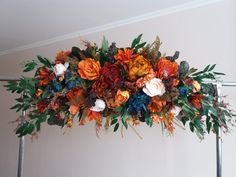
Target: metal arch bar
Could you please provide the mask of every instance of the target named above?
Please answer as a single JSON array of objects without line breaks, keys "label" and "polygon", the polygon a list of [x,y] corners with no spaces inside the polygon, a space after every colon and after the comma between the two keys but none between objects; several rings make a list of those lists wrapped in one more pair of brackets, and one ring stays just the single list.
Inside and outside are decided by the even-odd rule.
[{"label": "metal arch bar", "polygon": [[[25,140],[24,136],[23,136],[19,138],[19,145],[18,158],[18,162],[17,177],[23,177],[23,173],[24,157],[24,148]],[[7,77],[0,77],[0,81],[20,81],[20,79],[19,78]],[[20,119],[21,123],[23,123],[25,115],[26,115],[26,111],[24,111],[22,112],[21,121]]]},{"label": "metal arch bar", "polygon": [[[19,147],[18,162],[18,166],[17,177],[23,177],[23,173],[24,157],[24,148],[25,140],[24,136],[21,136],[19,140]],[[25,122],[24,121],[24,119],[26,115],[26,111],[23,111],[22,114],[21,119],[21,123]]]},{"label": "metal arch bar", "polygon": [[[220,128],[218,128],[218,132],[216,134],[216,171],[217,177],[222,177],[222,132]],[[222,83],[218,82],[217,81],[216,86],[218,99],[218,103],[221,102],[221,91]],[[219,114],[218,114],[218,116],[221,116]],[[219,117],[218,117],[219,120],[220,117]]]},{"label": "metal arch bar", "polygon": [[222,82],[222,86],[236,86],[236,82]]},{"label": "metal arch bar", "polygon": [[20,78],[8,77],[0,77],[0,81],[20,81]]},{"label": "metal arch bar", "polygon": [[[216,172],[217,177],[222,177],[222,132],[220,128],[218,129],[218,133],[216,133],[216,170],[217,174]],[[221,102],[221,88],[224,87],[229,87],[236,86],[236,82],[217,82],[219,81],[212,83],[215,84],[217,89],[218,102]]]},{"label": "metal arch bar", "polygon": [[[218,129],[218,133],[216,135],[216,173],[217,177],[222,177],[222,133],[221,129]],[[236,82],[222,82],[216,81],[218,82],[208,82],[213,84],[216,85],[217,91],[218,100],[216,101],[220,102],[221,100],[221,88],[224,87],[229,87],[236,86]]]}]

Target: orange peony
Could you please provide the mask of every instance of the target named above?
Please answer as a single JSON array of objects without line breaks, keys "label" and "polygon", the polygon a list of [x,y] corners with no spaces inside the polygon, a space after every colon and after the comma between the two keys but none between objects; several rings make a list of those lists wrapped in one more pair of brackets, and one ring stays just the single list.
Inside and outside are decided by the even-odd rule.
[{"label": "orange peony", "polygon": [[162,97],[156,96],[154,97],[152,97],[151,100],[150,104],[148,106],[148,110],[152,113],[161,112],[166,105],[166,99],[165,101]]},{"label": "orange peony", "polygon": [[156,63],[157,77],[161,79],[166,78],[174,77],[177,76],[178,72],[178,63],[174,62],[171,61],[165,58],[162,58]]},{"label": "orange peony", "polygon": [[128,69],[128,79],[130,80],[134,80],[149,73],[151,66],[149,61],[141,55],[138,55],[138,56],[134,58],[129,62],[127,63]]},{"label": "orange peony", "polygon": [[118,50],[118,52],[114,57],[116,60],[121,62],[122,63],[128,63],[131,59],[135,57],[136,55],[133,54],[133,50],[131,49],[124,48],[123,50]]},{"label": "orange peony", "polygon": [[127,101],[129,98],[129,93],[128,91],[124,91],[118,90],[115,97],[116,98],[112,98],[106,101],[108,108],[112,108],[110,109],[121,106],[123,103],[127,102]]},{"label": "orange peony", "polygon": [[75,88],[73,89],[68,92],[67,92],[66,96],[69,102],[70,103],[68,103],[70,107],[69,108],[69,112],[74,115],[78,113],[81,107],[84,103],[84,90],[81,88]]},{"label": "orange peony", "polygon": [[81,77],[82,78],[88,80],[94,80],[98,78],[100,74],[100,71],[101,67],[99,62],[94,60],[94,59],[91,58],[87,58],[79,62],[78,67],[78,71],[77,71]]}]

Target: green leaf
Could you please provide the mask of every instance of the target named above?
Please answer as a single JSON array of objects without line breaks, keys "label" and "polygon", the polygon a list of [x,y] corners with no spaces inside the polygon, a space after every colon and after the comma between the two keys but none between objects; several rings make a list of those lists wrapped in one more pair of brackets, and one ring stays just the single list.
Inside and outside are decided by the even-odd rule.
[{"label": "green leaf", "polygon": [[16,112],[19,112],[24,106],[24,104],[21,104],[16,110]]},{"label": "green leaf", "polygon": [[220,133],[219,132],[219,126],[218,122],[214,122],[213,124],[213,128],[216,134]]},{"label": "green leaf", "polygon": [[126,121],[126,119],[125,121],[122,117],[121,121],[122,119],[122,124],[124,125],[126,129],[128,129],[128,125]]},{"label": "green leaf", "polygon": [[216,75],[226,75],[224,73],[216,72],[212,72]]},{"label": "green leaf", "polygon": [[206,72],[200,71],[192,74],[194,76],[200,75]]},{"label": "green leaf", "polygon": [[211,65],[208,65],[204,68],[203,72],[207,72],[210,66]]},{"label": "green leaf", "polygon": [[135,46],[135,50],[138,51],[138,49],[139,49],[145,46],[146,42],[144,42]]},{"label": "green leaf", "polygon": [[102,45],[102,50],[105,52],[107,52],[109,48],[109,44],[107,38],[106,40],[105,36],[103,36]]},{"label": "green leaf", "polygon": [[172,58],[173,60],[177,60],[179,57],[180,52],[178,51],[176,51]]},{"label": "green leaf", "polygon": [[117,131],[119,127],[119,123],[116,123],[113,131],[116,132]]},{"label": "green leaf", "polygon": [[207,128],[207,132],[210,133],[212,125],[212,123],[210,121],[210,117],[208,115],[206,121]]},{"label": "green leaf", "polygon": [[99,61],[102,67],[107,61],[108,63],[109,59],[106,54],[102,51],[100,53]]},{"label": "green leaf", "polygon": [[15,105],[9,109],[17,109],[22,106],[20,105],[22,104],[17,104]]},{"label": "green leaf", "polygon": [[24,68],[23,72],[28,72],[33,70],[37,65],[38,64],[34,61],[30,61],[32,62],[27,62],[29,63],[25,64],[25,70]]},{"label": "green leaf", "polygon": [[186,123],[186,122],[190,120],[188,117],[183,117],[182,116],[181,121],[185,127]]},{"label": "green leaf", "polygon": [[35,128],[34,124],[30,123],[27,128],[27,134],[31,134],[34,130]]},{"label": "green leaf", "polygon": [[17,128],[16,133],[17,134],[21,134],[27,127],[29,123],[27,122],[24,123]]},{"label": "green leaf", "polygon": [[111,125],[113,125],[117,123],[118,119],[114,119],[111,121]]},{"label": "green leaf", "polygon": [[79,121],[81,121],[84,109],[81,108],[78,115],[79,119]]},{"label": "green leaf", "polygon": [[194,131],[194,126],[193,122],[191,122],[189,123],[190,129],[193,133]]},{"label": "green leaf", "polygon": [[38,55],[37,58],[40,62],[49,68],[52,68],[52,63],[46,58],[44,58]]},{"label": "green leaf", "polygon": [[131,48],[133,48],[137,45],[138,45],[141,39],[142,35],[141,33],[139,36],[132,41]]},{"label": "green leaf", "polygon": [[215,68],[216,64],[212,65],[208,71],[211,71]]},{"label": "green leaf", "polygon": [[194,68],[190,68],[188,74],[189,75],[194,73],[199,69]]},{"label": "green leaf", "polygon": [[5,90],[10,91],[13,93],[18,91],[19,90],[18,83],[17,81],[9,81],[7,85],[4,85],[4,87],[8,88]]},{"label": "green leaf", "polygon": [[179,73],[180,77],[185,77],[189,72],[189,65],[187,61],[181,61],[179,67]]}]

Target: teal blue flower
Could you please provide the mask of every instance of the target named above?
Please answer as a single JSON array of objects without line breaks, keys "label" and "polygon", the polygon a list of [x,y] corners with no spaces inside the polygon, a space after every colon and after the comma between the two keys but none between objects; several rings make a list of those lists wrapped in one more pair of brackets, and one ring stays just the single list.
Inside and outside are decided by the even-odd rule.
[{"label": "teal blue flower", "polygon": [[127,103],[127,110],[130,115],[138,115],[140,119],[140,120],[144,120],[142,118],[144,117],[145,113],[147,113],[148,112],[147,107],[147,106],[150,102],[150,98],[144,93],[143,92],[139,92],[134,94],[129,98],[129,99]]}]

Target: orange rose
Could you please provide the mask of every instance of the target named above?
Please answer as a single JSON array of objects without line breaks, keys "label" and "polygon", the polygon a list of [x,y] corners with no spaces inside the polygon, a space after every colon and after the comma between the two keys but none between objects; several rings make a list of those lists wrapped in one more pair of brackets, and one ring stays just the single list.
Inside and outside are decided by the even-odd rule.
[{"label": "orange rose", "polygon": [[107,100],[107,104],[108,108],[112,108],[110,109],[121,106],[122,104],[126,102],[129,98],[129,93],[128,91],[124,91],[118,90],[116,95],[115,98],[110,98],[112,99]]},{"label": "orange rose", "polygon": [[168,78],[177,76],[178,72],[178,64],[179,63],[173,62],[165,58],[161,58],[156,64],[157,73],[157,77],[161,79],[166,78]]},{"label": "orange rose", "polygon": [[115,98],[118,104],[120,105],[126,102],[129,98],[129,92],[128,91],[124,91],[118,90]]},{"label": "orange rose", "polygon": [[100,64],[99,62],[94,60],[91,58],[87,58],[79,62],[78,67],[78,72],[81,77],[81,78],[89,80],[93,80],[98,78],[100,74],[100,68],[101,70]]},{"label": "orange rose", "polygon": [[128,63],[131,59],[135,57],[136,55],[133,54],[133,50],[131,49],[124,48],[123,50],[118,50],[118,52],[114,57],[116,60],[121,62],[122,63]]},{"label": "orange rose", "polygon": [[137,79],[137,78],[145,75],[148,74],[151,66],[149,61],[141,55],[138,55],[138,56],[134,58],[128,63],[127,62],[128,68],[128,79],[133,80]]},{"label": "orange rose", "polygon": [[151,113],[160,112],[161,112],[166,105],[166,100],[165,100],[162,98],[158,96],[154,96],[156,97],[152,97],[151,100],[150,104],[148,105],[148,109]]}]

